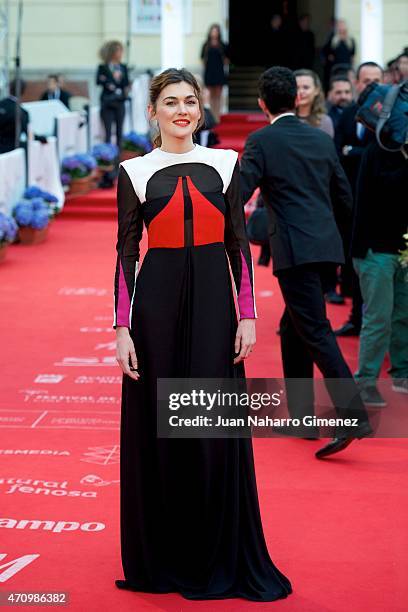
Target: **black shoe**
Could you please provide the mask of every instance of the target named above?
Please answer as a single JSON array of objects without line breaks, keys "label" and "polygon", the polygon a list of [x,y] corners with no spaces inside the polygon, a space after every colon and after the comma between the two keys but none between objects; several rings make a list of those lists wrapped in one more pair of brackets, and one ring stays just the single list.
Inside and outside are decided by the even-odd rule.
[{"label": "black shoe", "polygon": [[321,459],[341,451],[348,447],[355,439],[361,439],[365,437],[369,436],[373,433],[373,429],[368,421],[364,421],[359,427],[353,436],[341,436],[333,438],[329,443],[320,449],[315,453],[316,458]]},{"label": "black shoe", "polygon": [[344,297],[340,295],[335,291],[330,291],[325,294],[325,298],[326,302],[340,305],[345,303]]},{"label": "black shoe", "polygon": [[352,443],[355,438],[351,437],[338,437],[340,438],[335,438],[315,453],[316,458],[321,459],[333,454],[340,452],[346,448]]},{"label": "black shoe", "polygon": [[385,407],[387,404],[385,400],[380,393],[375,385],[369,386],[361,388],[360,395],[363,402],[366,406],[381,407]]},{"label": "black shoe", "polygon": [[337,330],[334,331],[334,335],[338,337],[349,337],[353,336],[358,337],[360,334],[360,328],[359,328],[352,323],[348,321],[342,327]]}]

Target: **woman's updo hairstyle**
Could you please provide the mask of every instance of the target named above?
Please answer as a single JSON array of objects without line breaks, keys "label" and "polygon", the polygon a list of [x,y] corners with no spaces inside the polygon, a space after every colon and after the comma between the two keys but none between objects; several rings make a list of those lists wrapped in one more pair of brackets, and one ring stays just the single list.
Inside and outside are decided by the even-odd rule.
[{"label": "woman's updo hairstyle", "polygon": [[[204,124],[204,110],[202,100],[200,87],[196,79],[192,73],[185,69],[168,68],[153,78],[150,84],[149,92],[150,96],[150,103],[154,110],[156,110],[157,101],[163,89],[167,86],[172,84],[184,82],[190,85],[193,89],[198,100],[200,112],[200,117],[195,132]],[[162,143],[160,131],[153,141],[154,147],[160,147]]]}]

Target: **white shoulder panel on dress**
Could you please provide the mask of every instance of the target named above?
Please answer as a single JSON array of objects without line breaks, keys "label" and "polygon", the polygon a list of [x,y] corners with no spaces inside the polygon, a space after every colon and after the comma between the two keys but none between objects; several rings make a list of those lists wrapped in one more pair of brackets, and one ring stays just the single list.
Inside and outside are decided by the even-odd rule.
[{"label": "white shoulder panel on dress", "polygon": [[219,174],[223,182],[223,193],[227,192],[238,157],[237,151],[229,150],[208,148],[197,145],[192,151],[184,154],[176,154],[165,152],[160,149],[154,149],[151,153],[125,161],[120,164],[128,174],[137,195],[141,203],[144,203],[146,199],[146,187],[149,180],[154,174],[160,170],[169,166],[184,163],[203,163],[213,167]]},{"label": "white shoulder panel on dress", "polygon": [[153,152],[140,157],[136,157],[125,161],[120,164],[127,173],[131,181],[137,196],[142,204],[145,200],[146,185],[150,177],[156,170],[152,169],[153,165],[148,158]]},{"label": "white shoulder panel on dress", "polygon": [[208,163],[216,169],[220,175],[223,181],[223,193],[225,193],[229,187],[235,166],[238,159],[238,153],[230,149],[216,149],[201,147],[206,153],[209,159]]}]

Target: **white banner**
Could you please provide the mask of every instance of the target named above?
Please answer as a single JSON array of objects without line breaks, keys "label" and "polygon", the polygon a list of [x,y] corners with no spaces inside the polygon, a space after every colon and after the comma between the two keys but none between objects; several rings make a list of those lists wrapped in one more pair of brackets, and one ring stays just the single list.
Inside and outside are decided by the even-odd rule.
[{"label": "white banner", "polygon": [[21,106],[28,112],[29,116],[30,125],[35,135],[51,136],[55,136],[55,121],[57,117],[63,114],[69,115],[70,113],[65,105],[60,100],[48,100],[44,101],[39,101],[23,103]]},{"label": "white banner", "polygon": [[28,186],[34,185],[54,195],[58,198],[58,207],[60,211],[63,208],[65,197],[60,178],[60,167],[57,150],[57,141],[55,137],[48,137],[48,144],[43,144],[38,141],[33,140],[28,143]]},{"label": "white banner", "polygon": [[79,128],[81,121],[80,113],[76,112],[72,112],[62,115],[58,115],[57,119],[58,156],[60,161],[66,156],[86,152],[86,126]]},{"label": "white banner", "polygon": [[22,196],[25,190],[26,170],[26,158],[24,149],[20,148],[0,155],[0,211],[7,214],[11,214],[12,209],[17,202]]},{"label": "white banner", "polygon": [[91,150],[94,145],[103,143],[105,140],[105,132],[103,124],[100,115],[100,107],[94,106],[90,108],[89,116],[90,128],[90,144]]},{"label": "white banner", "polygon": [[[162,5],[161,0],[131,0],[131,32],[134,34],[150,34],[161,35]],[[183,34],[191,34],[192,28],[192,4],[191,0],[181,0],[182,4],[182,12]]]}]

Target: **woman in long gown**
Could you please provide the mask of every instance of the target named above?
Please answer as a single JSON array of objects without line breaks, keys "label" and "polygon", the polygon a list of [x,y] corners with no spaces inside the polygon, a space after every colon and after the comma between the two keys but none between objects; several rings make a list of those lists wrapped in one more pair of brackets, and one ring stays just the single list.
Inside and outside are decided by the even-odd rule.
[{"label": "woman in long gown", "polygon": [[[239,165],[234,151],[208,149],[194,144],[192,138],[203,114],[199,88],[193,76],[185,70],[169,69],[155,77],[151,84],[149,113],[158,122],[160,134],[158,145],[150,154],[121,163],[118,183],[118,234],[115,282],[115,326],[117,337],[117,359],[123,371],[121,433],[121,536],[122,562],[125,579],[115,581],[118,588],[155,593],[178,592],[188,599],[218,599],[240,597],[258,601],[269,601],[288,596],[291,591],[290,581],[272,564],[264,539],[257,495],[251,439],[166,439],[157,437],[157,378],[231,378],[244,375],[243,362],[255,344],[255,310],[251,260],[239,187]],[[143,224],[148,228],[148,250],[138,272],[139,248]],[[228,260],[234,277],[240,320],[237,324]]]}]

